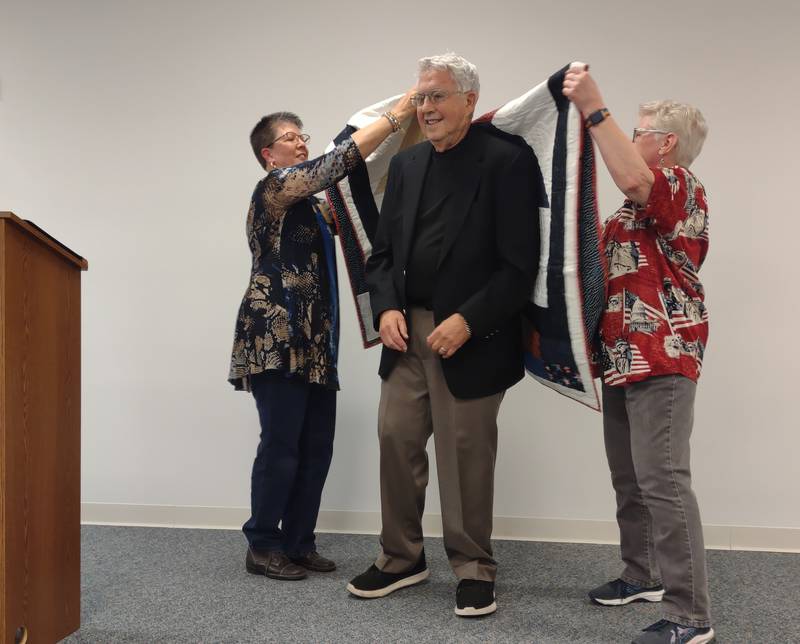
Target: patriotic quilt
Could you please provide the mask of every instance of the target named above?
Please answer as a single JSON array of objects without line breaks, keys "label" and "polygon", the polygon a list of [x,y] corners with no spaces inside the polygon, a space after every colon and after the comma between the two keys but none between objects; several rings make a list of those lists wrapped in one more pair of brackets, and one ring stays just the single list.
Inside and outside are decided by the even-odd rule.
[{"label": "patriotic quilt", "polygon": [[[524,356],[526,371],[534,380],[598,411],[600,406],[591,359],[591,348],[596,336],[604,305],[605,266],[599,247],[601,229],[596,203],[594,154],[591,139],[583,125],[580,113],[561,93],[564,75],[570,66],[566,66],[525,94],[480,117],[477,121],[489,123],[503,132],[522,137],[533,150],[540,164],[541,176],[530,179],[544,182],[546,201],[540,206],[541,246],[537,279],[526,310]],[[402,131],[390,136],[353,173],[326,191],[326,195],[335,219],[365,348],[379,343],[379,336],[373,327],[369,295],[364,273],[365,263],[371,252],[391,157],[401,150],[424,139],[413,119]],[[358,129],[376,120],[400,98],[392,96],[355,114],[330,146],[335,145]]]}]

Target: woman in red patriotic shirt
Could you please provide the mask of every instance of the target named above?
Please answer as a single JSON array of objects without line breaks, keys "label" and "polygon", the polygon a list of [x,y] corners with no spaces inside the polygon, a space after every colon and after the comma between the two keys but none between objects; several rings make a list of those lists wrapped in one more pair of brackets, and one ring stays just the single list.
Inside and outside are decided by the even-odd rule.
[{"label": "woman in red patriotic shirt", "polygon": [[620,577],[589,592],[590,599],[601,605],[623,605],[635,601],[663,602],[664,618],[642,631],[633,644],[697,644],[713,641],[702,526],[697,501],[691,486],[689,442],[692,428],[695,393],[708,336],[708,315],[698,274],[708,251],[707,203],[703,186],[688,168],[701,150],[708,129],[698,109],[671,101],[657,101],[640,106],[640,118],[631,141],[615,123],[586,67],[572,68],[565,77],[563,93],[579,108],[615,183],[626,196],[625,204],[604,224],[603,245],[608,264],[607,306],[601,322],[599,350],[603,372],[603,413],[605,445],[616,496],[624,570]]}]

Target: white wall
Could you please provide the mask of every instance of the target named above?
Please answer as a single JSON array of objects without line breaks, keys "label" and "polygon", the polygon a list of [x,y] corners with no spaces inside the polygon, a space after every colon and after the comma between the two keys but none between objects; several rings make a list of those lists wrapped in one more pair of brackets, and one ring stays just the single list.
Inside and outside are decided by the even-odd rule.
[{"label": "white wall", "polygon": [[[346,2],[308,3],[141,1],[1,2],[0,7],[0,208],[29,218],[88,258],[91,270],[83,276],[83,500],[89,502],[240,507],[248,505],[249,469],[259,433],[253,400],[225,383],[234,322],[250,266],[243,225],[251,189],[262,174],[248,147],[248,131],[261,115],[281,108],[300,112],[317,154],[356,109],[412,85],[416,58],[452,48],[479,65],[483,85],[479,114],[523,92],[572,59],[590,62],[610,108],[624,128],[634,126],[638,102],[666,96],[694,103],[704,111],[712,130],[695,169],[709,193],[712,243],[703,275],[712,316],[711,339],[699,392],[693,448],[695,484],[706,524],[800,527],[800,489],[796,477],[800,435],[792,403],[798,358],[796,306],[790,304],[797,284],[795,186],[798,164],[797,7],[789,2],[760,2],[735,11],[728,2],[529,2],[390,4]],[[526,379],[508,394],[502,410],[495,511],[498,516],[612,520],[614,504],[601,440],[600,416]],[[362,351],[349,293],[343,291],[342,378],[335,456],[323,503],[324,509],[373,512],[379,509],[376,427],[378,350]],[[619,195],[602,166],[598,172],[603,217],[618,206]],[[432,488],[428,508],[438,511],[438,496]]]}]

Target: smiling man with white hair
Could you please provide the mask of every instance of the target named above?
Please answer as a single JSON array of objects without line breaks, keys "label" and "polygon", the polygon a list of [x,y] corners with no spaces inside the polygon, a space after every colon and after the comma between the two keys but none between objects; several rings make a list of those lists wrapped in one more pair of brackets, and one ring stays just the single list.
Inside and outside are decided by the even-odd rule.
[{"label": "smiling man with white hair", "polygon": [[452,53],[420,59],[415,96],[418,123],[428,140],[401,152],[392,159],[373,250],[365,268],[375,325],[384,345],[378,374],[383,378],[379,411],[380,474],[382,513],[381,551],[374,565],[349,583],[348,591],[363,598],[382,597],[428,578],[421,523],[428,477],[426,445],[432,434],[435,442],[445,549],[458,580],[455,613],[468,618],[496,611],[494,587],[497,566],[491,547],[494,469],[497,445],[497,415],[505,391],[523,377],[521,312],[532,291],[538,264],[539,235],[538,206],[541,200],[538,163],[531,149],[518,137],[505,134],[490,124],[472,122],[480,87],[476,66]]}]

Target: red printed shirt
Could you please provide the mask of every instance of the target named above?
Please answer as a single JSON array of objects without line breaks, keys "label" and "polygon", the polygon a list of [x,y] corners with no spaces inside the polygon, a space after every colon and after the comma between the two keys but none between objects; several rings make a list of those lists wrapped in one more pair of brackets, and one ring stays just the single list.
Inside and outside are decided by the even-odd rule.
[{"label": "red printed shirt", "polygon": [[708,314],[704,301],[704,292],[698,273],[706,256],[709,241],[706,198],[703,186],[688,169],[675,167],[652,169],[655,181],[647,205],[642,207],[629,200],[606,222],[603,234],[603,244],[608,266],[608,288],[606,309],[601,320],[600,357],[604,381],[608,385],[624,385],[660,375],[681,374],[696,382],[699,377],[708,336]]}]

